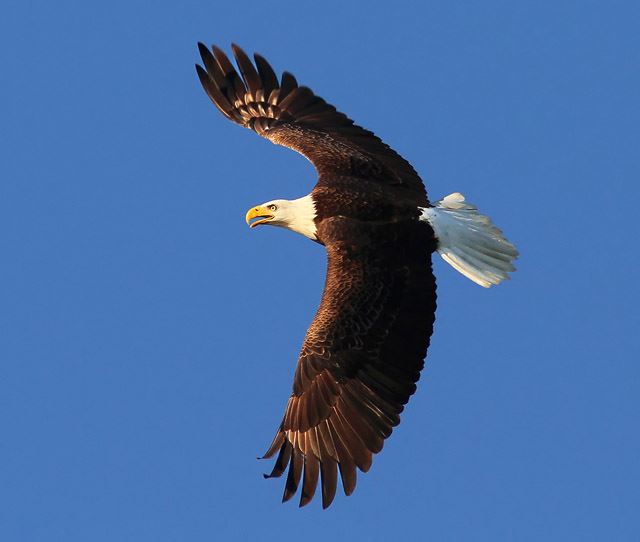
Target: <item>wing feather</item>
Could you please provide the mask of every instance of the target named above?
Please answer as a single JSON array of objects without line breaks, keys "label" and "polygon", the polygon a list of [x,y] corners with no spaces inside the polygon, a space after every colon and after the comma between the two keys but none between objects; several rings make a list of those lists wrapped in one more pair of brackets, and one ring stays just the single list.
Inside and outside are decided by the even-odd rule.
[{"label": "wing feather", "polygon": [[223,51],[215,45],[211,50],[199,43],[200,54],[205,67],[197,69],[201,83],[211,100],[226,117],[276,143],[290,148],[306,156],[315,166],[320,176],[319,182],[331,184],[336,174],[351,176],[354,183],[358,179],[367,179],[393,187],[399,194],[413,198],[420,206],[426,206],[428,202],[424,185],[411,165],[370,131],[355,125],[351,119],[317,96],[307,87],[299,86],[295,77],[290,72],[283,71],[279,85],[274,69],[261,55],[254,55],[255,65],[241,48],[234,44],[232,50],[239,68],[240,75]]},{"label": "wing feather", "polygon": [[340,460],[335,445],[334,439],[327,419],[325,419],[316,426],[316,430],[319,436],[319,443],[321,450],[321,456],[326,457],[330,457],[336,460]]},{"label": "wing feather", "polygon": [[[243,50],[235,44],[232,44],[232,50],[246,87],[253,100],[255,101],[259,91],[263,89],[263,84],[258,72],[249,58]],[[257,111],[256,116],[261,115]]]},{"label": "wing feather", "polygon": [[212,48],[214,56],[228,84],[227,88],[230,96],[232,91],[235,99],[234,105],[238,106],[239,105],[245,103],[245,97],[247,94],[247,88],[235,69],[227,56],[221,49],[214,45]]},{"label": "wing feather", "polygon": [[[311,485],[319,482],[315,469],[308,474],[305,469],[319,467],[323,507],[329,506],[335,497],[338,471],[346,496],[354,491],[357,478],[356,469],[366,472],[371,466],[373,454],[378,453],[400,419],[400,414],[415,389],[433,326],[435,306],[435,287],[428,250],[431,233],[407,222],[370,228],[367,238],[361,238],[366,251],[347,250],[337,237],[328,236],[328,272],[322,302],[303,344],[294,379],[294,386],[278,434],[284,435],[284,440],[275,440],[282,448],[293,447],[292,457],[300,453],[304,458],[304,480],[301,503],[307,504],[315,492]],[[288,457],[286,451],[276,461],[275,472],[281,474],[283,461]],[[288,492],[293,491],[296,472],[287,483]],[[341,234],[353,233],[355,225],[346,225]],[[290,460],[289,469],[298,465]],[[406,247],[398,251],[399,242]]]},{"label": "wing feather", "polygon": [[287,445],[282,446],[275,462],[272,472],[268,475],[264,475],[265,478],[269,478],[280,477],[285,471],[290,460],[293,448],[291,444],[287,442]]},{"label": "wing feather", "polygon": [[255,52],[254,58],[262,84],[263,90],[263,98],[268,98],[273,90],[279,89],[279,84],[277,76],[275,72],[266,59]]},{"label": "wing feather", "polygon": [[289,500],[296,494],[300,481],[304,460],[302,454],[294,449],[292,453],[283,497],[283,503]]},{"label": "wing feather", "polygon": [[301,493],[300,507],[304,506],[312,500],[316,490],[320,469],[320,462],[315,456],[311,455],[305,458],[303,481],[303,485]]},{"label": "wing feather", "polygon": [[290,72],[284,71],[281,76],[280,91],[278,97],[280,101],[284,100],[292,91],[298,87],[298,84],[296,79]]},{"label": "wing feather", "polygon": [[332,426],[345,444],[348,443],[348,447],[350,455],[353,459],[359,469],[363,472],[368,472],[372,464],[372,458],[373,452],[367,447],[362,438],[351,426],[344,416],[342,410],[336,409],[335,414],[331,419]]},{"label": "wing feather", "polygon": [[[336,451],[338,455],[338,465],[345,495],[350,496],[355,489],[357,481],[356,463],[352,454],[343,442],[339,432],[334,429],[333,434],[335,434],[334,442],[336,447]],[[333,427],[333,424],[329,424]]]},{"label": "wing feather", "polygon": [[335,497],[337,486],[337,462],[331,458],[327,458],[320,463],[320,470],[322,482],[322,505],[323,509],[328,508],[333,501]]},{"label": "wing feather", "polygon": [[237,122],[239,118],[235,116],[237,115],[227,98],[220,89],[220,87],[213,83],[212,78],[208,72],[203,69],[198,65],[195,66],[202,85],[212,101],[226,117]]}]

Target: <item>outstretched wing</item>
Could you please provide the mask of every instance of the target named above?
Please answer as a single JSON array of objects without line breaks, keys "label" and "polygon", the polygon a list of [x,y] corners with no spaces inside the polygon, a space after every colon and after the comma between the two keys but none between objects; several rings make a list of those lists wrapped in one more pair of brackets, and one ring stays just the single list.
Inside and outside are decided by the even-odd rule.
[{"label": "outstretched wing", "polygon": [[400,421],[399,415],[415,390],[432,331],[436,308],[435,279],[432,272],[430,255],[434,245],[433,232],[423,223],[411,221],[373,225],[338,216],[321,222],[322,236],[327,240],[328,266],[325,288],[319,309],[305,339],[295,373],[293,391],[277,434],[265,457],[271,457],[279,452],[270,477],[279,477],[289,467],[283,499],[288,500],[295,494],[303,475],[300,506],[307,504],[314,495],[320,474],[323,508],[329,507],[335,495],[339,470],[345,494],[350,495],[356,486],[356,467],[365,472],[370,468],[373,454],[381,451],[384,441]]},{"label": "outstretched wing", "polygon": [[324,176],[330,179],[342,176],[367,179],[394,186],[411,198],[417,205],[424,206],[428,204],[425,187],[412,166],[371,132],[354,124],[352,120],[304,86],[299,86],[294,76],[285,71],[279,81],[273,69],[262,56],[254,54],[255,66],[242,49],[232,44],[232,49],[241,74],[240,76],[224,52],[214,45],[211,51],[200,42],[199,49],[205,68],[195,65],[201,82],[211,100],[227,118],[278,144],[294,149],[309,159],[318,171],[321,183]]}]

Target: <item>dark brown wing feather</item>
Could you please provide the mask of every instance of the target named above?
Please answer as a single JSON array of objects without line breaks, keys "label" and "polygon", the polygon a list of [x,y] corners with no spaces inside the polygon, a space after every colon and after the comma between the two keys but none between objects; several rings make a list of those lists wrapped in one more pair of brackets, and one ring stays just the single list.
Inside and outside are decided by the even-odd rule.
[{"label": "dark brown wing feather", "polygon": [[354,124],[352,120],[312,92],[309,88],[300,86],[291,74],[285,71],[279,84],[273,69],[263,57],[255,55],[255,66],[241,48],[233,44],[232,49],[241,74],[236,71],[227,56],[215,46],[210,50],[202,44],[198,45],[205,68],[195,65],[201,82],[211,100],[226,117],[275,143],[294,149],[308,158],[314,165],[320,175],[319,184],[330,183],[338,176],[348,176],[354,181],[362,178],[392,186],[422,207],[428,204],[426,191],[420,178],[409,163],[371,132]]},{"label": "dark brown wing feather", "polygon": [[339,471],[346,495],[352,494],[356,484],[356,467],[365,472],[370,468],[373,454],[380,451],[385,440],[400,421],[400,414],[416,388],[433,328],[436,301],[434,277],[431,270],[430,254],[433,249],[433,233],[426,224],[411,220],[380,224],[361,222],[342,217],[335,217],[323,221],[319,227],[328,251],[328,268],[325,288],[319,309],[305,339],[295,373],[293,391],[277,434],[265,458],[279,453],[271,477],[283,475],[288,460],[289,470],[283,501],[292,498],[303,476],[300,506],[307,504],[314,495],[319,471],[321,480],[323,507],[329,506],[335,495]]}]

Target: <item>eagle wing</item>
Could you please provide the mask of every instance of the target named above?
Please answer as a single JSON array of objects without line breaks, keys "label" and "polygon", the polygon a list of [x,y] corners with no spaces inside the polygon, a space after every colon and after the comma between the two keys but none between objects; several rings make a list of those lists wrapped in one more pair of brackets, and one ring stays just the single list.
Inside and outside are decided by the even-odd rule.
[{"label": "eagle wing", "polygon": [[370,468],[373,454],[380,451],[385,440],[400,421],[399,415],[416,388],[433,328],[436,304],[436,285],[432,271],[429,246],[434,243],[431,229],[416,221],[405,221],[378,225],[335,216],[321,223],[323,237],[327,240],[328,266],[325,287],[320,306],[304,341],[295,374],[292,394],[276,436],[265,457],[278,454],[273,470],[268,477],[279,477],[288,469],[283,502],[294,496],[303,476],[300,506],[305,505],[313,498],[320,474],[323,508],[329,507],[335,495],[339,471],[345,494],[350,495],[356,485],[356,467],[365,472]]},{"label": "eagle wing", "polygon": [[371,132],[354,124],[352,120],[304,86],[299,86],[294,76],[285,71],[279,81],[272,67],[262,56],[255,54],[253,64],[245,52],[236,45],[231,46],[240,71],[240,75],[223,51],[214,45],[211,51],[200,42],[199,47],[204,66],[195,65],[203,87],[214,104],[228,118],[277,144],[296,150],[310,160],[318,172],[320,180],[347,177],[379,182],[397,188],[399,196],[402,192],[419,206],[426,206],[428,202],[425,187],[417,173],[409,163]]}]

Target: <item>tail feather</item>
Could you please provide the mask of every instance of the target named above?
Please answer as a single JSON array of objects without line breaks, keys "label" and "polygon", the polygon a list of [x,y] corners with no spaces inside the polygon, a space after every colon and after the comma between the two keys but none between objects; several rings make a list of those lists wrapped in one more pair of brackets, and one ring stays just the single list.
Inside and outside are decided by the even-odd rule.
[{"label": "tail feather", "polygon": [[487,288],[509,278],[509,273],[516,270],[512,263],[519,255],[515,246],[509,242],[487,216],[480,214],[477,207],[467,202],[461,193],[453,193],[437,202],[431,207],[423,209],[421,219],[426,220],[431,225],[438,240],[438,253],[455,269],[476,283]]}]

